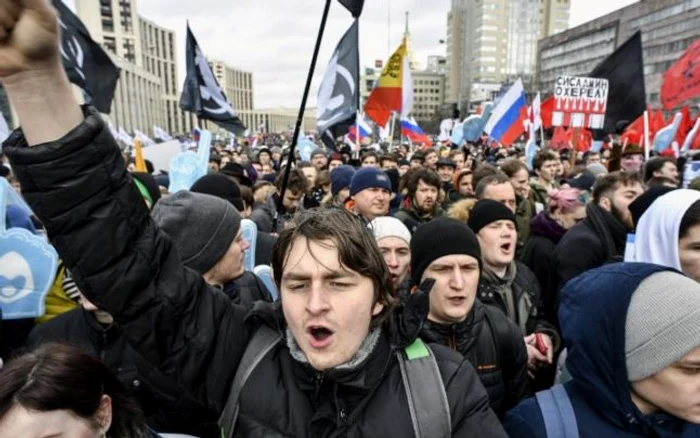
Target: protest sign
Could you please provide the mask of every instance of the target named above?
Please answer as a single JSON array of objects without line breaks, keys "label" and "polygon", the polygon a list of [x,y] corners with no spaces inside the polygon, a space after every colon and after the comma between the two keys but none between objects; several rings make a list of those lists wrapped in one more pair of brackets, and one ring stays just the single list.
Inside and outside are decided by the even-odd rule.
[{"label": "protest sign", "polygon": [[579,128],[603,129],[608,97],[609,84],[607,79],[569,76],[558,76],[555,82],[554,97],[555,101],[554,110],[552,114],[552,125]]}]

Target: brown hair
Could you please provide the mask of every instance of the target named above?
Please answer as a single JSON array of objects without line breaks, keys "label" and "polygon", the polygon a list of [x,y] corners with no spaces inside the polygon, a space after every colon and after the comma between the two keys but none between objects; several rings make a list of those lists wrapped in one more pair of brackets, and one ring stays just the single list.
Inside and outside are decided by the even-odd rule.
[{"label": "brown hair", "polygon": [[96,430],[99,426],[95,417],[101,402],[102,395],[108,395],[112,401],[112,422],[107,434],[110,438],[141,438],[146,436],[146,424],[138,405],[131,399],[127,391],[106,365],[76,347],[48,342],[33,351],[17,357],[0,370],[0,421],[15,404],[32,411],[45,412],[59,410],[68,410],[76,416],[89,422]]},{"label": "brown hair", "polygon": [[533,160],[533,169],[540,170],[546,161],[559,161],[558,156],[553,152],[548,150],[538,151]]},{"label": "brown hair", "polygon": [[486,177],[492,175],[499,173],[499,171],[496,167],[491,165],[487,163],[483,163],[476,168],[473,173],[473,181],[472,183],[475,188],[481,180]]},{"label": "brown hair", "polygon": [[420,181],[422,181],[426,184],[435,187],[439,191],[441,188],[441,180],[437,173],[431,169],[425,168],[418,168],[413,171],[408,179],[406,186],[409,198],[413,199],[418,187]]},{"label": "brown hair", "polygon": [[492,175],[483,178],[479,182],[475,187],[475,197],[480,200],[483,199],[484,193],[488,186],[506,184],[511,184],[511,179],[504,173],[500,171]]},{"label": "brown hair", "polygon": [[[305,193],[307,186],[307,180],[303,172],[299,169],[291,169],[290,171],[288,184],[287,185],[287,190],[292,193],[297,194],[301,194]],[[281,191],[282,183],[284,179],[285,175],[285,171],[283,167],[279,173],[275,180],[275,186],[279,192]]]},{"label": "brown hair", "polygon": [[337,246],[339,261],[342,266],[372,280],[375,290],[374,295],[375,303],[383,304],[384,308],[381,313],[373,317],[370,329],[378,328],[387,318],[395,304],[393,285],[389,271],[373,236],[358,218],[344,209],[328,207],[319,209],[303,211],[297,214],[285,230],[280,233],[278,240],[274,247],[271,264],[276,285],[281,289],[281,282],[293,243],[301,238],[318,243],[322,241],[330,240]]},{"label": "brown hair", "polygon": [[615,171],[599,178],[594,185],[592,195],[592,199],[595,204],[598,204],[603,197],[607,196],[621,186],[639,185],[643,185],[641,178],[637,173],[630,173],[622,171]]},{"label": "brown hair", "polygon": [[526,165],[521,161],[517,159],[507,159],[500,167],[501,171],[503,171],[509,178],[513,178],[515,174],[522,170],[524,170],[529,173]]},{"label": "brown hair", "polygon": [[331,184],[330,173],[328,170],[323,170],[318,173],[315,183],[316,186],[320,186],[322,187]]},{"label": "brown hair", "polygon": [[467,169],[463,169],[454,175],[453,180],[453,189],[457,192],[459,192],[461,181],[464,177],[471,175],[474,175],[472,171]]},{"label": "brown hair", "polygon": [[255,200],[254,197],[253,192],[249,187],[241,185],[240,187],[241,197],[245,204],[245,207],[253,208],[255,204]]}]

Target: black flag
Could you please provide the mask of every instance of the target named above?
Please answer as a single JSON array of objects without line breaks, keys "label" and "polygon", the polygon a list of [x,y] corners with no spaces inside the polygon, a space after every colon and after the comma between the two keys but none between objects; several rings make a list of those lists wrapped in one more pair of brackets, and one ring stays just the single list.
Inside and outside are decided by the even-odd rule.
[{"label": "black flag", "polygon": [[211,121],[230,132],[239,135],[243,133],[246,129],[225,95],[208,64],[206,59],[188,25],[187,30],[186,55],[187,73],[180,101],[180,108],[185,111],[194,112],[198,117]]},{"label": "black flag", "polygon": [[339,0],[342,5],[349,10],[354,18],[358,18],[361,14],[364,4],[364,0]]},{"label": "black flag", "polygon": [[91,100],[90,103],[100,112],[109,114],[120,71],[100,45],[93,41],[87,29],[75,14],[60,0],[53,0],[52,3],[58,12],[61,31],[60,51],[62,56],[62,62],[70,81],[84,90]]},{"label": "black flag", "polygon": [[356,19],[338,44],[331,58],[319,90],[317,105],[317,126],[318,132],[323,134],[322,139],[329,149],[334,149],[335,139],[347,133],[350,126],[355,124],[359,101],[359,60],[358,37],[358,23]]},{"label": "black flag", "polygon": [[625,121],[632,122],[646,111],[646,99],[642,51],[641,30],[637,32],[597,66],[588,76],[598,78],[606,78],[609,82],[609,90],[604,129],[605,133],[615,133],[618,122]]}]

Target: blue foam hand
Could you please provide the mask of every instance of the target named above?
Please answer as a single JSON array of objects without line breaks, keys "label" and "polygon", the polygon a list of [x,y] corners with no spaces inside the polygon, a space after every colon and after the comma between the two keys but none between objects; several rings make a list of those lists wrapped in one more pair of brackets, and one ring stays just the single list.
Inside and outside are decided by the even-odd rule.
[{"label": "blue foam hand", "polygon": [[535,135],[534,124],[529,124],[529,139],[525,146],[526,162],[527,167],[531,172],[533,169],[533,161],[538,149],[537,147]]},{"label": "blue foam hand", "polygon": [[254,221],[247,219],[243,219],[241,222],[241,235],[250,245],[244,256],[244,269],[252,272],[255,267],[255,259],[257,235],[258,231],[257,226]]},{"label": "blue foam hand", "polygon": [[[493,104],[492,102],[488,102],[484,104],[483,104],[482,108],[481,119],[481,131],[483,132],[484,129],[491,115],[493,108]],[[481,136],[481,133],[478,135]]]},{"label": "blue foam hand", "polygon": [[199,177],[206,175],[208,171],[208,165],[210,157],[211,151],[212,134],[209,130],[205,130],[200,132],[200,136],[198,144],[198,149],[197,154],[199,158],[198,165],[198,171]]},{"label": "blue foam hand", "polygon": [[476,114],[468,116],[462,123],[463,129],[463,137],[465,141],[471,142],[475,142],[482,134],[483,130],[482,119],[480,115],[474,115]]},{"label": "blue foam hand", "polygon": [[451,137],[451,143],[457,146],[461,146],[464,140],[463,125],[462,123],[458,123],[453,127]]},{"label": "blue foam hand", "polygon": [[683,155],[687,155],[694,140],[697,135],[700,128],[700,116],[696,120],[694,125],[690,132],[687,135],[683,145],[680,152]]},{"label": "blue foam hand", "polygon": [[4,178],[0,178],[0,306],[4,319],[36,318],[44,315],[44,300],[54,281],[58,262],[58,256],[55,250],[44,238],[37,236],[26,230],[18,228],[6,229],[6,208],[7,204],[16,205],[21,198],[17,195]]},{"label": "blue foam hand", "polygon": [[266,265],[260,265],[254,268],[254,274],[260,278],[268,290],[274,302],[279,299],[279,292],[273,278],[273,275],[271,267]]},{"label": "blue foam hand", "polygon": [[299,150],[300,156],[302,161],[310,161],[312,152],[317,148],[316,144],[305,136],[300,133],[297,143],[297,149]]},{"label": "blue foam hand", "polygon": [[660,153],[670,147],[680,125],[682,119],[682,115],[679,111],[674,117],[673,122],[665,127],[659,130],[656,135],[653,142],[653,148],[655,151]]},{"label": "blue foam hand", "polygon": [[200,158],[197,154],[191,151],[185,151],[178,154],[171,159],[169,176],[170,184],[168,189],[170,193],[175,193],[181,190],[189,190],[192,186],[203,174],[201,173]]}]

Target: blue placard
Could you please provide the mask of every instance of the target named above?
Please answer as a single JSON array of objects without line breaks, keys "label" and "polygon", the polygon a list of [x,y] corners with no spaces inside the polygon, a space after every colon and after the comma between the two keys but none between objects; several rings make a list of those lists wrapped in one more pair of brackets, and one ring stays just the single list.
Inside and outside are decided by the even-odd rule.
[{"label": "blue placard", "polygon": [[244,256],[244,266],[245,270],[253,272],[255,265],[256,243],[258,230],[254,221],[247,219],[243,219],[241,222],[241,236],[249,243],[249,247]]},{"label": "blue placard", "polygon": [[7,205],[16,205],[30,212],[29,208],[21,197],[15,192],[4,178],[0,178],[0,305],[2,311],[3,319],[37,318],[43,315],[45,310],[44,301],[54,281],[58,263],[58,256],[54,248],[42,237],[33,234],[27,230],[19,228],[6,229],[6,217]]},{"label": "blue placard", "polygon": [[169,193],[175,193],[181,190],[189,190],[194,183],[200,178],[207,174],[210,155],[212,134],[208,131],[201,131],[199,141],[198,152],[186,151],[180,153],[173,157],[170,164],[169,179],[170,177]]},{"label": "blue placard", "polygon": [[272,297],[273,301],[277,301],[279,298],[279,292],[273,278],[272,270],[270,266],[264,265],[260,265],[254,268],[254,274],[260,278],[268,290]]}]

